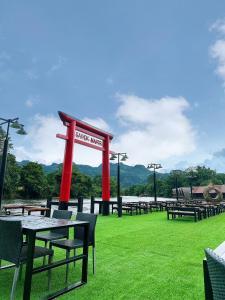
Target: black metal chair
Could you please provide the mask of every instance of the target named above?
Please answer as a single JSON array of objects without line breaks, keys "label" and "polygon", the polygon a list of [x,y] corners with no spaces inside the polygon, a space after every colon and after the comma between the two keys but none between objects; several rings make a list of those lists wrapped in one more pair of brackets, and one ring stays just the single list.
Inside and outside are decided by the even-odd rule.
[{"label": "black metal chair", "polygon": [[[70,237],[69,236],[69,232],[68,228],[63,228],[59,229],[55,229],[48,232],[43,233],[39,233],[36,235],[36,239],[39,240],[44,241],[45,243],[45,248],[47,245],[47,243],[53,240],[61,239]],[[62,210],[54,210],[53,213],[52,218],[61,219],[67,219],[67,220],[71,219],[72,213],[72,211]]]},{"label": "black metal chair", "polygon": [[[74,256],[76,256],[76,249],[79,248],[83,247],[83,228],[81,227],[77,227],[75,232],[74,233],[74,239],[72,240],[69,239],[65,240],[59,240],[50,242],[50,248],[52,248],[52,246],[61,248],[66,250],[66,259],[70,258],[70,251],[74,249]],[[90,223],[89,232],[89,246],[92,246],[93,271],[94,275],[96,271],[96,261],[95,240],[95,230],[97,218],[97,215],[93,214],[86,213],[82,213],[78,212],[76,218],[76,220],[83,221],[87,221]],[[66,274],[66,284],[68,281],[69,263],[68,265],[67,263]]]},{"label": "black metal chair", "polygon": [[220,257],[212,250],[208,248],[205,251],[210,280],[212,288],[213,294],[213,300],[224,300],[225,298],[225,260]]},{"label": "black metal chair", "polygon": [[[22,226],[21,221],[0,220],[0,259],[12,263],[11,266],[15,266],[15,270],[12,287],[11,291],[10,300],[13,300],[15,296],[15,292],[18,279],[18,276],[20,272],[21,267],[27,260],[27,252],[28,248],[27,245],[24,245],[23,240]],[[48,248],[40,247],[35,246],[34,254],[34,258],[49,256],[49,263],[51,263],[53,255],[53,250]],[[50,272],[49,270],[48,285],[49,287],[50,281]],[[5,269],[3,265],[0,269]]]},{"label": "black metal chair", "polygon": [[[68,239],[69,237],[69,232],[68,228],[63,228],[59,229],[55,229],[48,232],[40,233],[37,234],[36,237],[37,240],[40,240],[45,242],[45,247],[47,247],[47,243],[51,241],[65,238]],[[72,216],[72,211],[62,210],[54,210],[52,216],[52,218],[70,220]],[[45,262],[45,257],[43,260],[43,265]]]}]

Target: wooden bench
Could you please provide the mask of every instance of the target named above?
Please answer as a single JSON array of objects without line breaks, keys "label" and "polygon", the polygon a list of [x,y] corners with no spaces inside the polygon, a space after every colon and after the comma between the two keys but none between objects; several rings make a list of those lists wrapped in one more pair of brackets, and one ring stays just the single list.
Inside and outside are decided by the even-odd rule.
[{"label": "wooden bench", "polygon": [[[124,212],[131,214],[129,215],[133,215],[133,213],[134,211],[137,215],[138,213],[138,206],[135,204],[129,203],[125,203],[123,204],[122,205],[122,211],[126,211]],[[114,210],[118,211],[118,207],[117,206],[113,206],[112,211],[113,212]]]},{"label": "wooden bench", "polygon": [[199,209],[194,207],[174,207],[171,209],[170,207],[167,211],[167,218],[169,221],[169,216],[172,215],[172,219],[175,219],[177,215],[178,216],[190,216],[194,217],[195,222],[200,219],[199,216]]},{"label": "wooden bench", "polygon": [[8,205],[4,205],[3,208],[4,209],[6,213],[10,214],[10,211],[13,210],[22,209],[22,214],[24,214],[24,210],[26,206],[27,205],[17,204],[10,204]]},{"label": "wooden bench", "polygon": [[51,209],[44,207],[30,207],[32,206],[28,207],[29,206],[25,207],[25,209],[28,213],[28,215],[31,215],[32,212],[40,212],[41,214],[42,215],[43,215],[48,211]]}]

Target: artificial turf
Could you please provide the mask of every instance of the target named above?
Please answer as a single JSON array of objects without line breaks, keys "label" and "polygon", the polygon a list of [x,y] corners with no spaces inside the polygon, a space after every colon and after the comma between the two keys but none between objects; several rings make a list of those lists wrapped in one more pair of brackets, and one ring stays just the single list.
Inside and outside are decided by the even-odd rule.
[{"label": "artificial turf", "polygon": [[[97,223],[96,234],[97,269],[96,275],[92,275],[91,263],[92,259],[90,250],[88,284],[61,297],[59,299],[70,300],[75,299],[79,300],[112,299],[158,299],[163,300],[204,299],[202,261],[204,254],[204,248],[209,247],[214,248],[225,240],[225,213],[195,223],[191,220],[180,219],[167,221],[165,212],[154,212],[150,214],[131,216],[124,216],[120,219],[116,216],[103,217],[99,215]],[[41,299],[47,292],[47,273],[42,273],[33,276],[32,291],[32,300]],[[0,300],[8,300],[12,281],[13,270],[1,270],[0,275]],[[52,287],[53,291],[64,286],[65,268],[63,266],[53,270]],[[74,279],[78,279],[80,274],[80,267],[77,263],[75,269],[71,263],[69,280],[72,284]],[[22,280],[18,285],[16,299],[22,299]],[[55,250],[56,259],[64,258],[65,254],[63,250]],[[38,260],[34,263],[38,265],[42,262]]]}]

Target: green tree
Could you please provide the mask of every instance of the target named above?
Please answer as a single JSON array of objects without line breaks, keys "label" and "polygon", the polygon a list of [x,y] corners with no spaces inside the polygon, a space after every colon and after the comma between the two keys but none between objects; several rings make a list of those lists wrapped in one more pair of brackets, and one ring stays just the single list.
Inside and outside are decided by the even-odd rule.
[{"label": "green tree", "polygon": [[[110,176],[110,193],[111,197],[115,197],[117,194],[117,181],[116,177],[112,176],[111,178]],[[123,194],[123,190],[121,190],[121,197]],[[100,189],[102,190],[102,185]]]},{"label": "green tree", "polygon": [[76,198],[80,196],[82,196],[86,198],[91,196],[92,190],[92,181],[90,176],[85,175],[78,172],[76,168],[73,168],[72,178],[71,191],[71,198]]},{"label": "green tree", "polygon": [[4,190],[3,195],[4,193],[4,198],[9,199],[15,198],[18,196],[18,192],[20,184],[20,168],[17,163],[16,160],[15,156],[11,154],[8,154],[7,161],[7,165],[5,177],[4,186]]},{"label": "green tree", "polygon": [[21,178],[22,196],[26,198],[33,199],[39,199],[43,197],[46,197],[47,191],[47,180],[44,173],[41,165],[35,162],[29,162],[28,164],[22,167],[21,172]]},{"label": "green tree", "polygon": [[96,176],[94,176],[92,180],[92,195],[96,197],[101,197],[102,195],[102,176],[98,175]]}]

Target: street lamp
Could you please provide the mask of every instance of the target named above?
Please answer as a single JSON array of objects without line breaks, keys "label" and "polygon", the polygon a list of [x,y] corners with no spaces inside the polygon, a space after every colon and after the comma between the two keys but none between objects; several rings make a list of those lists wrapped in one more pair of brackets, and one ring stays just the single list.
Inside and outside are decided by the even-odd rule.
[{"label": "street lamp", "polygon": [[186,171],[186,172],[188,176],[187,176],[189,180],[190,186],[191,196],[191,200],[193,200],[193,179],[197,177],[196,172],[197,174],[197,167],[189,167]]},{"label": "street lamp", "polygon": [[1,207],[3,195],[3,191],[5,174],[7,159],[8,150],[9,138],[9,131],[10,127],[16,129],[16,133],[21,135],[25,135],[26,133],[24,129],[24,125],[18,122],[19,118],[9,119],[0,118],[1,123],[0,126],[7,124],[6,136],[5,137],[2,155],[1,165],[0,174],[0,209],[1,211]]},{"label": "street lamp", "polygon": [[112,154],[111,155],[110,160],[115,160],[117,157],[117,199],[119,199],[120,195],[120,161],[125,161],[129,158],[128,157],[126,153],[114,153]]},{"label": "street lamp", "polygon": [[153,169],[154,187],[154,199],[155,203],[157,201],[157,197],[156,184],[156,169],[158,169],[162,168],[161,164],[155,163],[152,163],[148,164],[147,168],[149,169]]},{"label": "street lamp", "polygon": [[178,177],[181,173],[183,171],[179,170],[172,170],[171,174],[172,173],[174,175],[175,179],[175,184],[176,192],[176,196],[177,202],[179,200],[178,189]]}]

